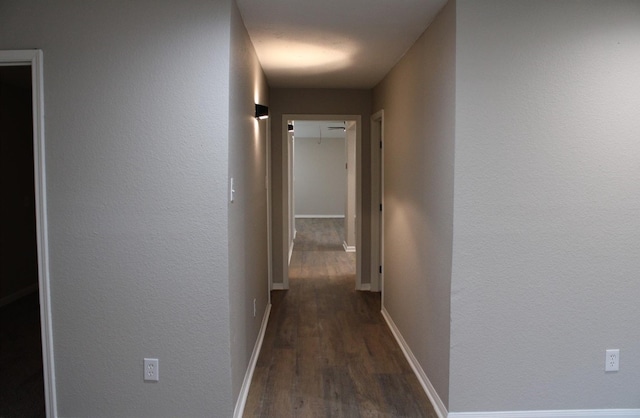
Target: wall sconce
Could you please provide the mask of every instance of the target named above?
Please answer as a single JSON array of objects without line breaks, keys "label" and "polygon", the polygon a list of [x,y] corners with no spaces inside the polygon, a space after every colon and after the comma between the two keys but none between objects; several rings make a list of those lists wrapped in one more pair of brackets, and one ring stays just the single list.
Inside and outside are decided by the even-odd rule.
[{"label": "wall sconce", "polygon": [[269,110],[267,106],[258,104],[255,104],[255,118],[260,119],[267,119],[269,114]]},{"label": "wall sconce", "polygon": [[294,125],[292,124],[288,124],[288,132],[292,133],[293,131],[294,133]]}]

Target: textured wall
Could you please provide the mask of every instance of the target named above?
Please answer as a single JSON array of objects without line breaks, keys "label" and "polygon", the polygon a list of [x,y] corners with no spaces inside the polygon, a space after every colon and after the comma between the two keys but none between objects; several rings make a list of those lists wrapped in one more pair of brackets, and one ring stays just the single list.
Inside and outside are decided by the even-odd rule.
[{"label": "textured wall", "polygon": [[283,146],[282,123],[282,114],[362,115],[362,161],[358,173],[362,179],[361,201],[363,210],[361,222],[362,228],[362,248],[358,248],[362,255],[362,283],[368,283],[370,275],[369,268],[369,256],[370,250],[369,241],[370,217],[369,213],[370,197],[370,150],[368,146],[369,140],[372,92],[368,90],[320,89],[270,89],[270,117],[272,148],[271,154],[272,158],[272,199],[273,279],[276,284],[282,282],[284,256],[288,250],[287,238],[282,236],[283,218],[282,196],[283,186],[287,181],[287,173],[282,171]]},{"label": "textured wall", "polygon": [[449,313],[453,216],[453,204],[455,85],[455,3],[451,2],[443,9],[430,26],[396,66],[374,90],[374,110],[384,109],[385,138],[384,151],[384,306],[400,331],[445,405],[448,401],[449,379]]},{"label": "textured wall", "polygon": [[[451,411],[622,408],[640,408],[640,338],[640,292],[638,244],[640,240],[640,77],[640,1],[539,1],[531,2],[458,0],[457,33],[456,159],[451,344]],[[603,358],[608,347],[621,349],[621,372],[606,375]]]},{"label": "textured wall", "polygon": [[[268,93],[265,78],[237,8],[233,2],[232,6],[231,35],[229,157],[229,177],[234,177],[235,200],[229,206],[229,291],[232,369],[233,389],[233,399],[237,398],[260,327],[268,301],[267,202],[265,179],[267,172],[266,150],[267,144],[267,121],[259,121],[254,118],[255,103],[268,105]],[[253,315],[253,302],[256,298],[256,316]]]},{"label": "textured wall", "polygon": [[345,164],[346,160],[345,139],[331,138],[316,139],[312,138],[295,138],[295,164],[294,168],[295,186],[294,192],[295,200],[295,216],[308,216],[312,215],[329,216],[345,216],[347,183]]},{"label": "textured wall", "polygon": [[[230,417],[233,407],[230,366],[227,210],[230,1],[187,0],[181,3],[149,0],[99,2],[4,0],[0,8],[0,49],[42,48],[44,56],[44,100],[51,287],[58,410],[60,416],[209,416],[213,410]],[[142,360],[144,356],[160,358],[160,382],[153,384],[142,381]]]}]

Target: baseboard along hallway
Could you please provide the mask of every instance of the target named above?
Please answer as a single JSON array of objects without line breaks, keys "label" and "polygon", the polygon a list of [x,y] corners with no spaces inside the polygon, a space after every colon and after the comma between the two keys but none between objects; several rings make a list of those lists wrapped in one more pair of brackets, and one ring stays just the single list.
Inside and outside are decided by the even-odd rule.
[{"label": "baseboard along hallway", "polygon": [[425,393],[380,313],[380,293],[355,291],[355,253],[344,252],[343,219],[296,219],[297,236],[289,269],[290,289],[285,291],[273,291],[271,316],[253,377],[243,417],[346,417],[367,416],[436,418],[435,413]]}]

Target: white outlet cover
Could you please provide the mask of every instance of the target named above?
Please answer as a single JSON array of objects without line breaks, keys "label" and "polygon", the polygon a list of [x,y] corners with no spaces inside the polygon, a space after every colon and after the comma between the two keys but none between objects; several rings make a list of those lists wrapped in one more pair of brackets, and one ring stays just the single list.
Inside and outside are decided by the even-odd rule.
[{"label": "white outlet cover", "polygon": [[607,349],[606,352],[605,367],[605,371],[618,371],[619,369],[620,349]]},{"label": "white outlet cover", "polygon": [[159,360],[152,358],[144,358],[144,381],[159,381]]}]

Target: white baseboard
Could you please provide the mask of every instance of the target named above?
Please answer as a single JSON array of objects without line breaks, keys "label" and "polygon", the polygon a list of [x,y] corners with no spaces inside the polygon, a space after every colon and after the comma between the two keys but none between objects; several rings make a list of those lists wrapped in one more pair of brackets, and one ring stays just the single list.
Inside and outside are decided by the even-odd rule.
[{"label": "white baseboard", "polygon": [[391,331],[402,350],[405,356],[433,406],[438,418],[445,418],[452,417],[448,413],[446,408],[433,386],[427,377],[424,371],[415,357],[395,324],[386,310],[383,305],[381,312]]},{"label": "white baseboard", "polygon": [[288,257],[288,265],[290,265],[291,260],[294,247],[295,243],[296,242],[292,241],[290,243]]},{"label": "white baseboard", "polygon": [[610,409],[588,410],[554,410],[508,411],[472,412],[448,412],[444,404],[440,398],[413,354],[385,308],[382,306],[382,314],[413,370],[434,407],[435,411],[439,418],[632,418],[630,417],[640,418],[640,409]]},{"label": "white baseboard", "polygon": [[38,290],[38,282],[28,286],[18,291],[4,297],[0,299],[0,307],[7,305]]},{"label": "white baseboard", "polygon": [[360,284],[357,290],[364,291],[370,291],[371,289],[371,285],[368,283],[364,284]]},{"label": "white baseboard", "polygon": [[599,410],[547,410],[525,411],[505,411],[483,412],[453,412],[448,414],[448,418],[594,418],[599,417],[614,418],[633,417],[637,418],[640,417],[640,409],[601,409]]},{"label": "white baseboard", "polygon": [[340,218],[344,219],[346,215],[319,215],[315,214],[317,215],[295,215],[296,220],[297,219],[310,219],[314,218],[325,219],[336,219]]},{"label": "white baseboard", "polygon": [[271,290],[286,290],[284,283],[272,283]]},{"label": "white baseboard", "polygon": [[252,378],[264,338],[269,318],[271,308],[271,304],[268,304],[265,310],[261,326],[249,363],[234,410],[233,418],[241,418],[244,412]]},{"label": "white baseboard", "polygon": [[354,246],[348,246],[345,240],[343,243],[343,247],[345,250],[345,252],[356,252],[356,247]]}]

